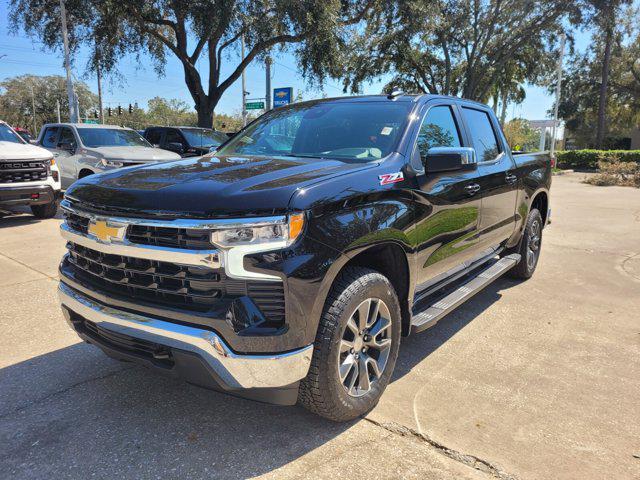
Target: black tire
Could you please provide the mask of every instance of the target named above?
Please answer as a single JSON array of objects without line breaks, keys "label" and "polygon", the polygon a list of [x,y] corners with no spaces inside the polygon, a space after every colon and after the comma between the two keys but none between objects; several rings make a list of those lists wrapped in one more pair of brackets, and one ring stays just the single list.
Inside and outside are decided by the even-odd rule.
[{"label": "black tire", "polygon": [[[395,291],[389,280],[377,271],[360,267],[348,267],[337,278],[327,299],[318,329],[309,373],[300,386],[298,402],[312,412],[334,421],[342,422],[364,415],[375,406],[389,382],[394,369],[399,349],[401,332],[401,320],[400,305]],[[364,346],[361,354],[353,350],[341,351],[346,336],[351,335],[353,323],[347,324],[356,313],[356,309],[371,300],[371,313],[366,316],[372,319],[370,328],[359,340],[354,336],[353,345]],[[357,359],[360,354],[360,360],[354,360],[356,368],[349,373],[357,377],[358,387],[349,387],[342,382],[354,384],[347,378],[341,381],[339,369],[346,355]],[[379,349],[360,342],[368,338],[368,342],[380,342],[390,346],[384,349],[384,365],[381,373],[378,377],[369,361],[378,366],[382,363]],[[389,312],[390,325],[385,321],[386,328],[380,327],[375,334],[376,317],[382,321],[383,315],[378,312]],[[364,361],[365,383],[369,388],[358,391],[361,380],[359,367]],[[352,393],[361,393],[357,397]]]},{"label": "black tire", "polygon": [[542,235],[544,224],[540,212],[534,208],[528,214],[524,231],[521,240],[516,248],[508,253],[520,253],[521,259],[517,265],[506,274],[512,278],[524,280],[531,278],[536,268],[540,254],[542,239]]},{"label": "black tire", "polygon": [[94,174],[94,172],[90,170],[82,170],[79,174],[78,179],[81,179],[90,176]]},{"label": "black tire", "polygon": [[57,202],[53,200],[53,202],[46,204],[37,205],[33,205],[30,207],[34,216],[40,219],[44,219],[53,218],[57,214],[58,206]]}]

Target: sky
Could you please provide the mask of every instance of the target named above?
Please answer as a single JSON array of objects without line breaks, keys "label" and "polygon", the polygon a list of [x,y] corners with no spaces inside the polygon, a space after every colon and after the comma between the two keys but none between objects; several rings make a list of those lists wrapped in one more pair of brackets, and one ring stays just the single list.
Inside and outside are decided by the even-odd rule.
[{"label": "sky", "polygon": [[[117,66],[124,83],[115,83],[107,78],[103,82],[103,108],[122,106],[135,103],[144,108],[150,99],[157,96],[183,100],[193,107],[193,102],[185,85],[181,65],[173,55],[168,55],[165,77],[158,77],[151,64],[142,56],[141,63],[132,55],[121,60]],[[61,51],[43,50],[42,45],[22,32],[17,35],[10,33],[8,24],[9,6],[5,0],[0,0],[0,81],[15,76],[28,74],[39,75],[65,75]],[[305,100],[326,96],[343,96],[341,85],[336,81],[326,81],[323,90],[315,89],[300,75],[295,57],[289,53],[273,54],[272,77],[272,87],[294,87],[294,96],[301,92]],[[546,118],[553,102],[552,95],[544,88],[526,85],[526,100],[518,105],[510,105],[507,118],[519,117],[532,120]],[[265,97],[265,76],[264,65],[255,61],[246,69],[248,99]],[[232,114],[241,111],[241,83],[240,78],[225,92],[216,109],[216,113]],[[81,49],[74,57],[73,74],[79,79],[87,83],[93,91],[97,93],[97,83],[94,75],[87,75],[85,67],[88,57],[87,49]],[[364,85],[364,94],[378,94],[386,82],[383,78],[373,83]],[[580,34],[577,40],[577,49],[586,48],[589,38],[587,34]],[[222,79],[231,72],[233,61],[229,60],[222,72]],[[203,58],[198,67],[205,77],[207,64]]]}]

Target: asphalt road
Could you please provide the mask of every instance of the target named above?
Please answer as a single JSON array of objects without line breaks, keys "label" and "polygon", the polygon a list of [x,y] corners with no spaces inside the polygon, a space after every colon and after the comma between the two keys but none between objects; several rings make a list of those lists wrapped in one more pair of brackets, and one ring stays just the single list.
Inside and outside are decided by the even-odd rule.
[{"label": "asphalt road", "polygon": [[94,347],[80,343],[64,322],[55,296],[58,263],[65,246],[57,232],[59,220],[38,221],[27,214],[0,219],[0,478],[284,478],[365,476],[379,478],[640,479],[640,325],[640,190],[617,187],[596,187],[579,184],[579,175],[555,176],[552,195],[553,222],[544,233],[542,256],[534,278],[524,283],[501,279],[424,334],[404,339],[394,379],[378,406],[366,419],[340,425],[324,421],[297,407],[273,407],[223,395],[150,373],[143,368],[110,360]]}]

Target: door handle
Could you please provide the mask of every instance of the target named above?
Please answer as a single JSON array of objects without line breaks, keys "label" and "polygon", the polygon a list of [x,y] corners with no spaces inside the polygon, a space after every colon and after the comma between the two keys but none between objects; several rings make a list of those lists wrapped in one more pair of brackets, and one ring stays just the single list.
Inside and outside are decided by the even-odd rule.
[{"label": "door handle", "polygon": [[517,180],[517,176],[509,173],[507,173],[505,177],[506,182],[510,184],[512,184],[516,182]]},{"label": "door handle", "polygon": [[480,190],[481,186],[475,183],[471,183],[473,184],[469,184],[464,187],[466,192],[470,195],[473,195],[477,193]]}]

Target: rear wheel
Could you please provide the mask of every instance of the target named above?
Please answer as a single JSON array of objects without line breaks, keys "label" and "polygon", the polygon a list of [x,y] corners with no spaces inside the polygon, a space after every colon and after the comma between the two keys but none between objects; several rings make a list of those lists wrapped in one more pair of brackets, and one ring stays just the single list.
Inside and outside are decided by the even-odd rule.
[{"label": "rear wheel", "polygon": [[374,407],[388,384],[394,368],[399,349],[401,330],[400,306],[394,288],[386,277],[378,272],[365,268],[353,267],[345,270],[336,281],[328,298],[315,341],[312,361],[308,375],[300,384],[299,402],[312,412],[335,421],[347,421],[366,413]]},{"label": "rear wheel", "polygon": [[57,202],[54,200],[53,202],[46,204],[37,205],[33,205],[30,207],[34,216],[40,219],[54,218],[57,212],[58,206]]},{"label": "rear wheel", "polygon": [[528,214],[523,236],[515,253],[521,254],[521,261],[512,269],[507,273],[510,277],[518,279],[527,279],[532,276],[536,268],[539,259],[542,239],[543,223],[542,217],[539,211],[534,208]]}]

